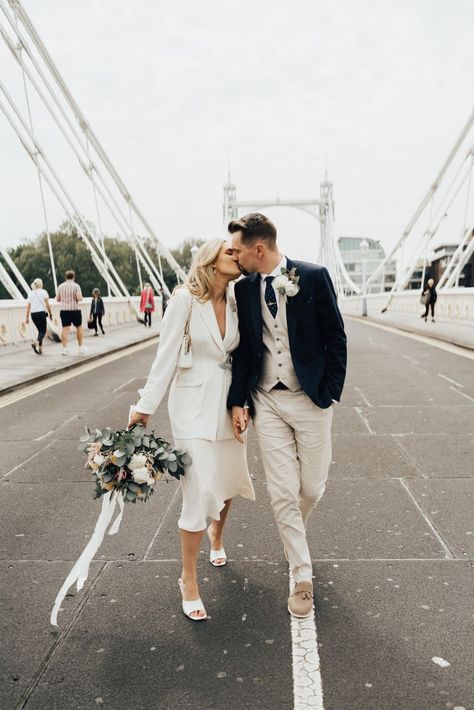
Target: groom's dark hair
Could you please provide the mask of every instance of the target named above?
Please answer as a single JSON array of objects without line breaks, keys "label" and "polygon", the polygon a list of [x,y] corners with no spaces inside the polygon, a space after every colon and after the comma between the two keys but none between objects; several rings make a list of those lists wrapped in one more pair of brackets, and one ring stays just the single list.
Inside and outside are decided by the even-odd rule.
[{"label": "groom's dark hair", "polygon": [[250,213],[238,219],[231,221],[228,226],[228,230],[230,234],[240,231],[242,234],[242,242],[247,245],[252,243],[259,239],[266,242],[271,249],[276,246],[277,231],[275,226],[272,221],[261,213]]}]

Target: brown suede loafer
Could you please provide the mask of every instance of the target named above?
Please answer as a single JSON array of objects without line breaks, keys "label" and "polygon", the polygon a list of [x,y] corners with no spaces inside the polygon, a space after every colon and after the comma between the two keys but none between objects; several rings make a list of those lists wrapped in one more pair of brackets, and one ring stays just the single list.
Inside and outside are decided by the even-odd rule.
[{"label": "brown suede loafer", "polygon": [[313,585],[311,581],[302,581],[296,583],[295,586],[288,599],[288,610],[293,617],[300,618],[307,618],[311,616],[313,612]]}]

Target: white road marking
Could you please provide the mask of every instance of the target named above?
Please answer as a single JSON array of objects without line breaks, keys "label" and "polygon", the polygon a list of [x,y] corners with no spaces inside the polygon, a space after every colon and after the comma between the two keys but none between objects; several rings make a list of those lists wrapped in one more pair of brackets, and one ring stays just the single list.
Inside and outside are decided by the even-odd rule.
[{"label": "white road marking", "polygon": [[451,383],[452,384],[458,386],[456,387],[464,388],[464,386],[441,373],[438,373],[438,376]]},{"label": "white road marking", "polygon": [[[309,708],[320,710],[324,710],[323,703],[323,695],[315,618],[313,609],[312,617],[305,619],[298,619],[291,616],[292,656],[294,703],[294,710],[305,710]],[[295,583],[290,571],[289,576],[289,583],[290,593]]]},{"label": "white road marking", "polygon": [[355,410],[362,421],[368,430],[370,434],[374,434],[377,433],[373,430],[372,430],[367,419],[362,413],[360,408],[358,407],[354,407]]},{"label": "white road marking", "polygon": [[125,387],[136,379],[136,377],[134,376],[124,383],[117,387],[113,390],[111,390],[115,393],[119,391]]},{"label": "white road marking", "polygon": [[146,549],[142,559],[142,561],[147,561],[148,556],[155,542],[157,537],[161,530],[167,518],[169,512],[173,506],[176,498],[181,489],[180,490],[180,486],[177,486],[175,491],[172,496],[159,524]]},{"label": "white road marking", "polygon": [[52,434],[55,433],[64,426],[78,417],[78,415],[76,414],[66,420],[61,424],[57,427],[34,439],[37,442],[42,440],[46,438]]},{"label": "white road marking", "polygon": [[401,330],[397,328],[367,320],[347,315],[343,315],[345,319],[354,321],[375,328],[381,329],[394,334],[426,344],[469,359],[474,360],[474,351],[439,340]]},{"label": "white road marking", "polygon": [[4,480],[13,473],[21,467],[29,462],[48,448],[52,444],[56,442],[54,440],[49,442],[41,449],[33,454],[25,460],[20,463],[3,475],[2,480]]},{"label": "white road marking", "polygon": [[474,402],[474,398],[473,398],[465,393],[462,392],[456,389],[455,387],[451,386],[450,389],[460,395],[464,397],[472,402]]},{"label": "white road marking", "polygon": [[438,532],[434,526],[431,520],[422,508],[410,490],[407,484],[402,478],[397,479],[410,497],[413,503],[425,521],[435,537],[444,550],[446,559],[453,559],[454,555],[453,554],[444,540]]},{"label": "white road marking", "polygon": [[432,658],[432,660],[433,662],[441,667],[449,667],[450,665],[450,663],[441,657],[436,657],[436,656]]},{"label": "white road marking", "polygon": [[354,386],[354,388],[359,394],[364,401],[365,403],[368,407],[372,407],[373,405],[368,401],[366,397],[362,391],[360,387]]},{"label": "white road marking", "polygon": [[413,367],[423,374],[428,374],[428,372],[424,369],[420,367],[419,366],[419,361],[403,353],[403,357],[408,360]]},{"label": "white road marking", "polygon": [[8,406],[40,392],[46,389],[73,378],[115,361],[121,358],[142,350],[156,343],[159,336],[146,341],[126,348],[117,353],[110,354],[93,361],[77,367],[64,373],[53,375],[44,380],[24,387],[0,398],[0,408]]}]

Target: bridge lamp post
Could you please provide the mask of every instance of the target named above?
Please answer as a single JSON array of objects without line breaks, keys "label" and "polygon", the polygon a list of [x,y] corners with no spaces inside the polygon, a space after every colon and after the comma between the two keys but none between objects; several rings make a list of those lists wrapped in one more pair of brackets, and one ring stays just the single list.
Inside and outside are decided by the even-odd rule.
[{"label": "bridge lamp post", "polygon": [[362,303],[362,316],[367,318],[367,259],[369,251],[369,244],[367,240],[363,239],[360,243],[359,248],[361,253],[362,261],[362,296],[363,294]]}]

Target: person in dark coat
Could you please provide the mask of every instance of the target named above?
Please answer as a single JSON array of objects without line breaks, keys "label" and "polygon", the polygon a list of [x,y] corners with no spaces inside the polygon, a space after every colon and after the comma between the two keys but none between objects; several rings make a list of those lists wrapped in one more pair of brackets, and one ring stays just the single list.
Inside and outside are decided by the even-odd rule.
[{"label": "person in dark coat", "polygon": [[103,300],[101,297],[100,291],[98,288],[94,288],[92,293],[92,297],[90,314],[90,318],[92,318],[93,329],[95,330],[94,336],[98,336],[98,330],[97,325],[99,325],[101,332],[105,335],[104,329],[102,325],[102,319],[105,313],[105,308]]},{"label": "person in dark coat", "polygon": [[423,293],[425,308],[425,312],[420,316],[427,322],[429,309],[431,310],[432,322],[435,322],[434,314],[435,308],[435,304],[437,300],[437,294],[433,279],[431,277],[427,282],[426,288]]}]

